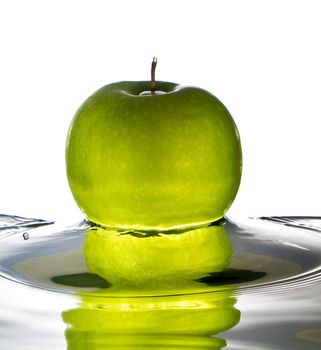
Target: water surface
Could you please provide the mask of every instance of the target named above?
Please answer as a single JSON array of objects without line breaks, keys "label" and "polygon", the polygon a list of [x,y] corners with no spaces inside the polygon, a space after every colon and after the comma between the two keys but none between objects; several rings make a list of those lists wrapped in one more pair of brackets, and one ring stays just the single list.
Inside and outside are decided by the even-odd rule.
[{"label": "water surface", "polygon": [[[212,264],[211,272],[202,264],[190,260],[194,247],[186,248],[190,271],[195,270],[193,277],[185,280],[181,277],[176,280],[168,272],[166,283],[152,284],[145,274],[138,274],[129,278],[130,283],[121,283],[116,279],[119,274],[116,267],[110,282],[107,276],[101,276],[88,268],[88,252],[84,251],[84,244],[93,228],[85,221],[67,228],[48,221],[1,215],[0,220],[0,326],[0,348],[7,349],[133,349],[146,348],[161,349],[321,349],[321,235],[321,218],[309,217],[269,217],[244,220],[240,222],[224,221],[216,228],[206,228],[208,234],[213,231],[223,235],[219,242],[226,245],[225,234],[233,249],[220,259],[224,267],[221,271]],[[163,274],[165,260],[159,263],[159,268],[153,267],[157,274]],[[168,258],[174,272],[179,268]],[[205,255],[212,255],[210,247]],[[184,269],[179,269],[181,275],[185,273]]]}]

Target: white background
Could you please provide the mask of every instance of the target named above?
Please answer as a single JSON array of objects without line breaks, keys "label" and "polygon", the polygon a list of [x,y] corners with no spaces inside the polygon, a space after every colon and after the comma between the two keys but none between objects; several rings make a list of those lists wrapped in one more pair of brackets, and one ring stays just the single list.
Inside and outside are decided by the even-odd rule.
[{"label": "white background", "polygon": [[67,128],[78,106],[92,93],[103,85],[120,80],[149,80],[151,58],[158,56],[157,79],[202,87],[212,92],[228,107],[238,126],[243,146],[244,168],[240,191],[228,214],[237,216],[278,215],[321,215],[321,166],[320,161],[321,139],[321,1],[303,0],[188,1],[168,0],[157,1],[39,0],[0,1],[0,110],[1,126],[0,149],[1,168],[0,177],[0,212],[4,213],[74,222],[82,217],[70,193],[65,174],[64,151]]}]

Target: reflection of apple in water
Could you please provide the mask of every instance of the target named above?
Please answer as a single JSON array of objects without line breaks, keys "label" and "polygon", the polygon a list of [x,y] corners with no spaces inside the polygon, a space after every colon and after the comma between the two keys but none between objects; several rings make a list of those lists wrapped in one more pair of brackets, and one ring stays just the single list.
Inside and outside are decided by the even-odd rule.
[{"label": "reflection of apple in water", "polygon": [[94,227],[87,232],[84,244],[84,253],[89,271],[98,275],[111,283],[116,290],[136,289],[145,292],[158,290],[158,294],[170,292],[190,293],[192,288],[196,291],[204,290],[205,285],[194,281],[213,273],[222,271],[228,266],[232,253],[232,248],[226,232],[224,226],[214,225],[212,226],[169,233],[148,234],[135,231],[110,230],[98,227]]},{"label": "reflection of apple in water", "polygon": [[222,291],[218,288],[212,293],[160,297],[134,298],[109,297],[108,289],[95,293],[91,296],[81,296],[81,305],[76,309],[63,312],[63,319],[68,327],[65,334],[69,350],[82,350],[93,349],[97,350],[110,349],[153,349],[157,350],[164,349],[208,349],[217,350],[225,347],[226,343],[224,339],[213,337],[217,333],[225,331],[233,327],[239,322],[240,313],[234,306],[236,299],[232,296],[232,292]]},{"label": "reflection of apple in water", "polygon": [[75,200],[90,220],[103,226],[162,230],[175,227],[196,225],[212,222],[222,217],[230,206],[236,195],[239,186],[241,174],[241,150],[239,136],[233,120],[225,106],[215,97],[208,92],[199,88],[182,86],[166,82],[156,82],[156,93],[148,93],[150,82],[120,82],[104,86],[86,100],[76,113],[69,131],[66,148],[66,160],[68,180]]}]

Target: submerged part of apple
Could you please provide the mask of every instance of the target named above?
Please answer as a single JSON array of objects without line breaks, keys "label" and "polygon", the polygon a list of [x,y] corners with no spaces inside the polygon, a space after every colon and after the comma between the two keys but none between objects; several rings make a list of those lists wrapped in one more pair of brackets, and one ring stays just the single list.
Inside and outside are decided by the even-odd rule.
[{"label": "submerged part of apple", "polygon": [[160,290],[167,293],[186,293],[204,291],[204,284],[196,281],[213,273],[220,272],[228,266],[233,251],[224,226],[215,226],[201,228],[178,232],[149,234],[138,232],[109,230],[99,227],[92,227],[87,233],[84,244],[84,253],[89,271],[98,275],[108,281],[115,287],[124,293],[128,290],[138,289],[146,292],[151,291],[153,295],[155,290]]},{"label": "submerged part of apple", "polygon": [[150,82],[120,82],[105,86],[88,98],[78,110],[69,129],[66,148],[66,162],[68,179],[74,198],[89,220],[106,227],[128,228],[142,230],[166,230],[179,227],[191,227],[215,221],[223,217],[235,198],[240,183],[241,173],[241,147],[237,128],[229,112],[219,100],[207,91],[192,87],[185,87],[166,82],[157,82],[155,94],[145,93],[149,90]]}]

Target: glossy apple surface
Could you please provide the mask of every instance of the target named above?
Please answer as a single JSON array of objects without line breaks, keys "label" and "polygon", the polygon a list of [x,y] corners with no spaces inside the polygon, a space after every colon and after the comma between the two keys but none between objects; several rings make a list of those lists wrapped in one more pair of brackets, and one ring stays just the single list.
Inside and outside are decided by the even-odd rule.
[{"label": "glossy apple surface", "polygon": [[148,93],[150,82],[120,82],[105,86],[88,98],[78,110],[71,124],[67,138],[66,153],[67,175],[71,190],[76,201],[89,220],[107,227],[115,227],[164,230],[177,227],[199,225],[217,220],[223,217],[235,198],[240,183],[241,173],[241,147],[237,128],[229,112],[219,100],[207,91],[198,88],[181,86],[166,82],[157,82],[155,95]]}]

